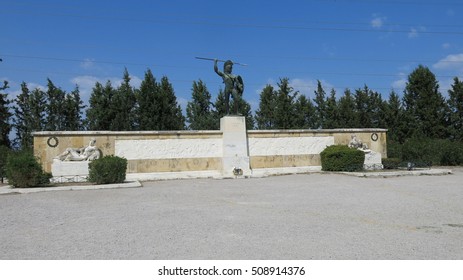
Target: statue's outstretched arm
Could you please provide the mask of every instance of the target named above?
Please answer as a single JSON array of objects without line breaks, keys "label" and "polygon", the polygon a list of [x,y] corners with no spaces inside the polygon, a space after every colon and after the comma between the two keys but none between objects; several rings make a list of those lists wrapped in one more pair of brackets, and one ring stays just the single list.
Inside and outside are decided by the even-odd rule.
[{"label": "statue's outstretched arm", "polygon": [[214,70],[219,76],[223,77],[224,74],[220,71],[219,72],[217,64],[218,60],[219,59],[214,59]]}]

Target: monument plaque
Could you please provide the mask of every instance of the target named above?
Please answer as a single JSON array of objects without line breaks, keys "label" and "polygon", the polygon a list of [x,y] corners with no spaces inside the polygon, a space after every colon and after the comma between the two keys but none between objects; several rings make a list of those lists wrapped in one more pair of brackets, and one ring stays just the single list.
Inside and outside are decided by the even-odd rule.
[{"label": "monument plaque", "polygon": [[223,148],[222,169],[222,173],[224,177],[250,176],[251,174],[249,153],[246,128],[246,119],[242,116],[225,116],[220,121],[220,127],[223,134]]}]

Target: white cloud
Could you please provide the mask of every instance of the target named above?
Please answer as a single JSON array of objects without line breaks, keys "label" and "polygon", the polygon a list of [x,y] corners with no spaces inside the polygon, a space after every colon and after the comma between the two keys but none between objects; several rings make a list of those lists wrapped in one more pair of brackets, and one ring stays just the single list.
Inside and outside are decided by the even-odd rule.
[{"label": "white cloud", "polygon": [[461,54],[453,54],[449,55],[443,59],[440,60],[432,66],[435,68],[441,70],[455,70],[455,69],[459,70],[463,70],[463,53],[459,53]]},{"label": "white cloud", "polygon": [[408,34],[408,38],[417,38],[418,36],[418,31],[417,29],[412,27],[409,33]]},{"label": "white cloud", "polygon": [[[400,78],[392,82],[391,86],[396,92],[400,92],[404,90],[407,82],[408,81],[408,77],[406,73],[405,72],[401,72],[397,74]],[[408,69],[407,67],[403,67],[404,69],[407,68],[406,71],[408,71]]]},{"label": "white cloud", "polygon": [[385,18],[383,17],[375,17],[375,18],[371,20],[371,26],[374,28],[381,28],[383,26]]},{"label": "white cloud", "polygon": [[80,63],[80,67],[87,70],[93,68],[95,64],[94,65],[94,61],[96,60],[87,58],[85,59],[84,60],[84,61]]},{"label": "white cloud", "polygon": [[443,43],[442,46],[443,49],[447,49],[451,48],[451,44],[449,43]]},{"label": "white cloud", "polygon": [[422,32],[426,31],[426,28],[422,26],[418,26],[420,27],[412,27],[410,28],[410,32],[408,34],[408,38],[412,39],[415,38],[419,37],[419,33]]},{"label": "white cloud", "polygon": [[47,89],[47,87],[39,84],[33,83],[27,83],[27,86],[30,91],[31,91],[38,88],[39,89],[43,91],[46,91]]},{"label": "white cloud", "polygon": [[405,89],[406,83],[407,83],[407,79],[405,78],[401,78],[401,79],[394,81],[391,86],[392,86],[392,88],[396,91],[403,91],[401,90]]},{"label": "white cloud", "polygon": [[312,80],[296,78],[290,80],[290,85],[295,91],[299,91],[299,93],[306,96],[310,96],[313,93],[317,86],[317,82],[313,80]]}]

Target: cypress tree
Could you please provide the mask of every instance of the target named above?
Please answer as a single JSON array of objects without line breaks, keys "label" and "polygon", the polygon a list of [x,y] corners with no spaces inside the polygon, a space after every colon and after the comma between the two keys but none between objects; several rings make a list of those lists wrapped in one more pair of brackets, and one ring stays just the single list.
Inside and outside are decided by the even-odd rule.
[{"label": "cypress tree", "polygon": [[216,128],[216,126],[213,114],[213,105],[211,102],[211,95],[203,81],[199,80],[198,82],[194,81],[192,87],[192,100],[188,102],[186,110],[187,116],[187,120],[189,123],[189,128],[193,130],[211,130]]},{"label": "cypress tree", "polygon": [[158,130],[181,130],[185,129],[185,118],[182,113],[181,107],[178,105],[173,87],[166,76],[161,78],[160,86],[160,100],[156,103],[160,110],[158,112],[158,117],[160,121]]},{"label": "cypress tree", "polygon": [[334,89],[332,89],[330,93],[330,95],[326,100],[325,105],[325,109],[326,115],[324,128],[329,129],[338,128],[339,126],[339,120],[340,116],[339,115],[337,102],[336,97],[336,93]]},{"label": "cypress tree", "polygon": [[46,98],[47,102],[46,111],[46,120],[45,129],[49,131],[57,131],[65,129],[66,108],[65,103],[65,99],[66,93],[62,89],[55,86],[53,82],[49,79],[47,79],[47,85]]},{"label": "cypress tree", "polygon": [[448,102],[449,110],[449,116],[448,118],[450,122],[450,134],[451,138],[459,141],[463,141],[463,82],[456,76],[450,90],[448,90],[449,96]]},{"label": "cypress tree", "polygon": [[383,111],[385,126],[388,130],[388,138],[393,141],[397,141],[401,143],[405,140],[404,130],[407,128],[407,124],[404,121],[404,113],[401,101],[398,95],[395,91],[391,91],[388,100],[384,102],[383,107]]},{"label": "cypress tree", "polygon": [[256,121],[258,129],[275,129],[275,116],[276,98],[276,94],[272,85],[268,85],[261,91],[260,96],[259,108],[256,112]]},{"label": "cypress tree", "polygon": [[320,80],[317,80],[317,90],[313,92],[315,93],[315,97],[313,100],[315,104],[316,112],[316,128],[324,128],[326,117],[326,93],[323,88]]},{"label": "cypress tree", "polygon": [[70,93],[66,94],[64,107],[65,107],[64,130],[73,131],[78,131],[83,129],[82,111],[85,107],[80,97],[80,91],[77,85],[76,88]]},{"label": "cypress tree", "polygon": [[339,100],[338,104],[339,120],[339,126],[345,128],[355,128],[360,126],[357,124],[357,120],[355,112],[355,100],[352,95],[351,91],[349,89],[345,89],[344,94]]},{"label": "cypress tree", "polygon": [[96,82],[91,94],[89,101],[89,107],[86,112],[87,118],[87,128],[90,130],[110,130],[111,124],[114,117],[114,112],[111,105],[115,90],[112,86],[110,81],[108,80],[105,86],[98,82]]},{"label": "cypress tree", "polygon": [[445,138],[447,134],[446,114],[448,110],[444,99],[439,91],[439,86],[435,76],[427,67],[420,65],[408,76],[408,81],[405,88],[403,99],[404,106],[407,117],[408,123],[410,129],[408,134],[411,136],[424,136],[432,138]]},{"label": "cypress tree", "polygon": [[300,95],[297,99],[295,103],[296,118],[295,123],[295,128],[306,129],[316,128],[315,127],[315,108],[313,104],[310,99],[309,99],[304,95]]},{"label": "cypress tree", "polygon": [[21,94],[18,95],[15,100],[15,106],[13,106],[14,116],[14,126],[16,130],[16,144],[20,146],[23,149],[32,148],[33,143],[32,132],[35,131],[40,131],[44,129],[46,121],[45,115],[47,110],[46,95],[43,91],[38,88],[34,89],[31,93],[25,81],[21,85]]},{"label": "cypress tree", "polygon": [[134,90],[130,84],[131,79],[126,68],[123,75],[123,80],[121,84],[115,91],[112,99],[110,104],[111,112],[115,115],[110,125],[110,130],[117,131],[129,131],[134,130],[135,126],[135,121],[134,121],[136,109],[135,108],[136,102],[136,98]]},{"label": "cypress tree", "polygon": [[363,128],[375,128],[379,127],[380,123],[381,115],[381,106],[382,100],[380,94],[369,89],[366,84],[363,89],[357,89],[354,94],[356,111],[357,123],[358,127]]},{"label": "cypress tree", "polygon": [[278,90],[276,91],[275,108],[275,127],[279,129],[289,129],[296,128],[296,113],[294,104],[297,96],[298,92],[294,92],[294,90],[289,84],[289,78],[282,78],[278,84]]},{"label": "cypress tree", "polygon": [[8,82],[4,80],[4,85],[0,86],[0,146],[5,146],[9,148],[11,147],[11,144],[9,138],[9,134],[11,130],[11,126],[10,119],[12,115],[9,108],[9,103],[10,105],[11,101],[7,99],[7,94],[1,93],[1,91],[2,91],[8,88]]},{"label": "cypress tree", "polygon": [[157,82],[150,69],[145,72],[145,77],[141,84],[137,97],[138,101],[138,121],[140,130],[154,130],[158,129],[159,122],[158,117],[160,113],[159,107],[157,102],[159,102],[158,97],[160,95],[160,91],[159,86]]}]

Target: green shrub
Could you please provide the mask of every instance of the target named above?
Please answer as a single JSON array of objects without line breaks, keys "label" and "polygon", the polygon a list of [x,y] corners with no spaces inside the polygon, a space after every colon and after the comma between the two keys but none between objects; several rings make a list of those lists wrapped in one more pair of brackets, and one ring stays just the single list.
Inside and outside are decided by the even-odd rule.
[{"label": "green shrub", "polygon": [[12,153],[8,156],[6,167],[6,176],[10,184],[17,188],[37,187],[42,185],[49,184],[49,179],[52,177],[50,173],[45,173],[37,160],[33,155],[32,151],[20,151]]},{"label": "green shrub", "polygon": [[3,178],[6,177],[6,168],[7,158],[11,151],[10,150],[8,147],[0,145],[0,182],[4,183],[3,182]]},{"label": "green shrub", "polygon": [[388,158],[397,158],[402,159],[402,144],[396,141],[390,140],[392,141],[387,141],[387,154]]},{"label": "green shrub", "polygon": [[115,156],[106,156],[99,159],[90,162],[89,167],[89,175],[88,180],[97,184],[102,184],[123,183],[126,177],[127,159]]},{"label": "green shrub", "polygon": [[438,140],[426,138],[413,138],[405,141],[402,147],[402,160],[408,162],[421,162],[426,163],[429,165],[439,165],[440,161],[442,144],[440,142],[443,140]]},{"label": "green shrub", "polygon": [[350,148],[344,145],[334,145],[328,147],[320,153],[321,157],[322,170],[327,171],[346,171],[350,172],[363,170],[363,167],[365,158],[365,154],[364,152],[354,148]]},{"label": "green shrub", "polygon": [[398,169],[399,166],[401,162],[401,159],[399,158],[384,158],[383,157],[382,162],[384,169]]},{"label": "green shrub", "polygon": [[459,142],[451,142],[448,144],[442,147],[442,153],[440,159],[440,165],[454,166],[459,165],[463,165],[463,143]]},{"label": "green shrub", "polygon": [[[396,154],[400,154],[400,157],[403,162],[411,162],[417,166],[420,165],[424,167],[429,167],[433,165],[463,165],[463,143],[461,142],[444,139],[416,138],[412,138],[406,140],[402,145],[398,144],[393,144]],[[390,145],[388,143],[388,155],[391,156],[389,152]]]}]

